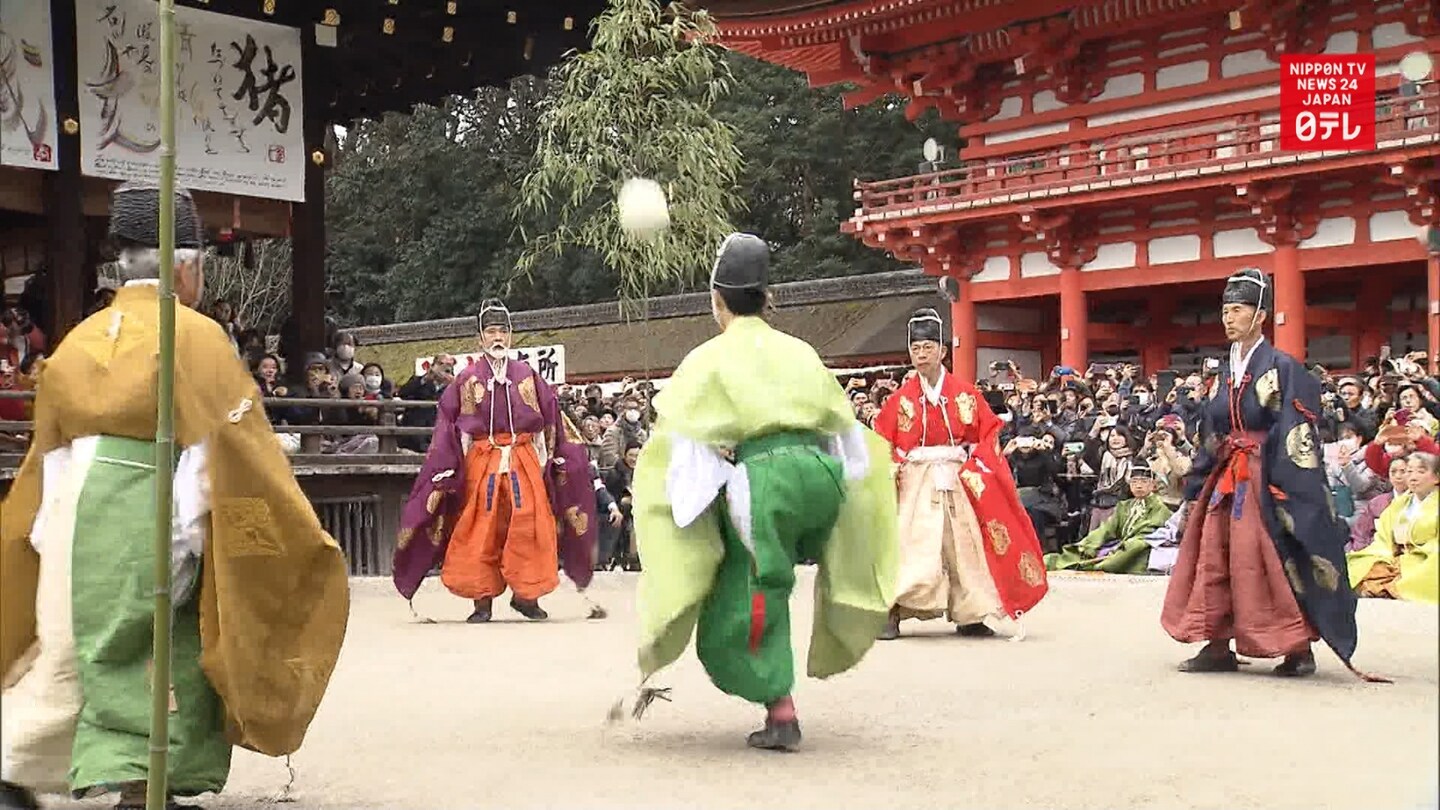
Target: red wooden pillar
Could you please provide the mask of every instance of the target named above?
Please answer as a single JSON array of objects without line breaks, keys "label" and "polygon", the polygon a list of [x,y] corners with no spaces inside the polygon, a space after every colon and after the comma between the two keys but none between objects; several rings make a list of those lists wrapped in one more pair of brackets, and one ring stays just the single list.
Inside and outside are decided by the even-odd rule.
[{"label": "red wooden pillar", "polygon": [[1082,375],[1088,366],[1088,311],[1086,293],[1081,284],[1081,272],[1078,267],[1063,267],[1059,277],[1060,299],[1060,364],[1072,367]]},{"label": "red wooden pillar", "polygon": [[[1393,285],[1389,277],[1376,274],[1363,277],[1355,296],[1357,310],[1352,341],[1352,367],[1357,370],[1362,367],[1366,358],[1378,356],[1383,345],[1389,341],[1392,325],[1389,314],[1393,297]],[[1387,313],[1382,319],[1374,316],[1379,313]]]},{"label": "red wooden pillar", "polygon": [[1429,370],[1432,375],[1440,374],[1440,240],[1432,230],[1427,271],[1428,289],[1428,346]]},{"label": "red wooden pillar", "polygon": [[953,372],[960,380],[970,383],[977,381],[977,371],[978,329],[971,283],[968,278],[958,278],[959,294],[956,301],[951,304]]},{"label": "red wooden pillar", "polygon": [[1147,375],[1155,374],[1170,367],[1172,358],[1172,337],[1174,325],[1175,298],[1160,290],[1156,290],[1149,299],[1147,308],[1148,320],[1148,334],[1152,336],[1145,339],[1141,349],[1141,361],[1143,372]]},{"label": "red wooden pillar", "polygon": [[1298,245],[1292,241],[1283,241],[1276,245],[1273,256],[1274,266],[1275,347],[1303,362],[1306,356],[1305,282],[1299,266]]}]

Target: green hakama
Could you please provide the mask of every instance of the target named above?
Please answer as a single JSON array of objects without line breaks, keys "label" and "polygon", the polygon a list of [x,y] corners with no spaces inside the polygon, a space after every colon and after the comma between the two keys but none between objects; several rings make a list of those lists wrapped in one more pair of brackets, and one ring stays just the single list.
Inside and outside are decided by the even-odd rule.
[{"label": "green hakama", "polygon": [[[645,678],[679,658],[698,622],[697,652],[717,688],[759,704],[790,694],[795,682],[788,602],[795,582],[794,565],[806,559],[818,561],[815,616],[807,667],[810,676],[824,678],[850,669],[869,651],[893,601],[898,551],[896,505],[887,444],[858,423],[843,391],[811,347],[755,318],[737,318],[724,333],[691,352],[653,403],[661,417],[638,462],[634,479],[636,535],[643,566],[639,597],[642,631],[639,664]],[[721,454],[733,449],[733,464]]]},{"label": "green hakama", "polygon": [[[44,506],[35,533],[43,570],[37,601],[42,615],[37,666],[17,685],[28,694],[14,726],[7,722],[7,753],[15,755],[16,776],[44,791],[67,789],[77,796],[148,779],[154,592],[153,558],[155,449],[153,443],[103,435],[78,440],[53,459],[47,458],[48,477],[69,479],[52,490],[55,498]],[[188,796],[223,789],[230,769],[231,747],[225,738],[223,704],[201,670],[198,583],[202,534],[189,549],[177,538],[173,560],[176,574],[175,611],[173,622],[169,784],[172,795]]]}]

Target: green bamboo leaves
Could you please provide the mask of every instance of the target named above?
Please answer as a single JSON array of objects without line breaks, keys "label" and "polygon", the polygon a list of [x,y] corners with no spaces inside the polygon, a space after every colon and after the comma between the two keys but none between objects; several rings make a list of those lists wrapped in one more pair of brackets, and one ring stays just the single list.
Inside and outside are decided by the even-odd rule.
[{"label": "green bamboo leaves", "polygon": [[[572,55],[557,69],[558,92],[542,111],[539,137],[530,173],[522,183],[516,217],[542,223],[545,232],[529,236],[517,272],[528,277],[543,256],[576,248],[593,252],[618,273],[621,300],[634,301],[654,292],[670,292],[708,271],[718,242],[732,229],[729,214],[744,205],[735,189],[743,160],[732,128],[713,117],[712,106],[730,90],[731,75],[714,40],[715,26],[708,14],[676,2],[664,7],[652,0],[609,0],[607,10],[595,21],[590,51]],[[639,239],[621,229],[616,202],[622,183],[633,176],[658,181],[669,199],[671,227],[659,235]]]}]

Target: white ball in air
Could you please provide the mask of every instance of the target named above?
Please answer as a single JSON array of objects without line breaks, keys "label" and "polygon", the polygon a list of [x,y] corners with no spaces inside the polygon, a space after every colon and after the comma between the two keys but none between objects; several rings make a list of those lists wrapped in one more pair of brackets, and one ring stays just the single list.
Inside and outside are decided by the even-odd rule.
[{"label": "white ball in air", "polygon": [[652,236],[668,228],[670,224],[668,205],[663,189],[655,181],[642,178],[630,178],[622,185],[617,202],[621,228],[635,236]]}]

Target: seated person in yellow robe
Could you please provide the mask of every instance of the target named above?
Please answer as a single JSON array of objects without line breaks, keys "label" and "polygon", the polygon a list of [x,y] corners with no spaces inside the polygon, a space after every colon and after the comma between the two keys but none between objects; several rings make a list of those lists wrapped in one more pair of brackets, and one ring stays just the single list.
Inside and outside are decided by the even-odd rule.
[{"label": "seated person in yellow robe", "polygon": [[1440,521],[1440,455],[1416,451],[1406,459],[1406,481],[1408,491],[1398,495],[1377,521],[1373,543],[1360,550],[1348,553],[1347,558],[1350,583],[1359,596],[1410,600],[1431,604],[1440,603],[1440,542],[1437,538],[1437,525]]}]

